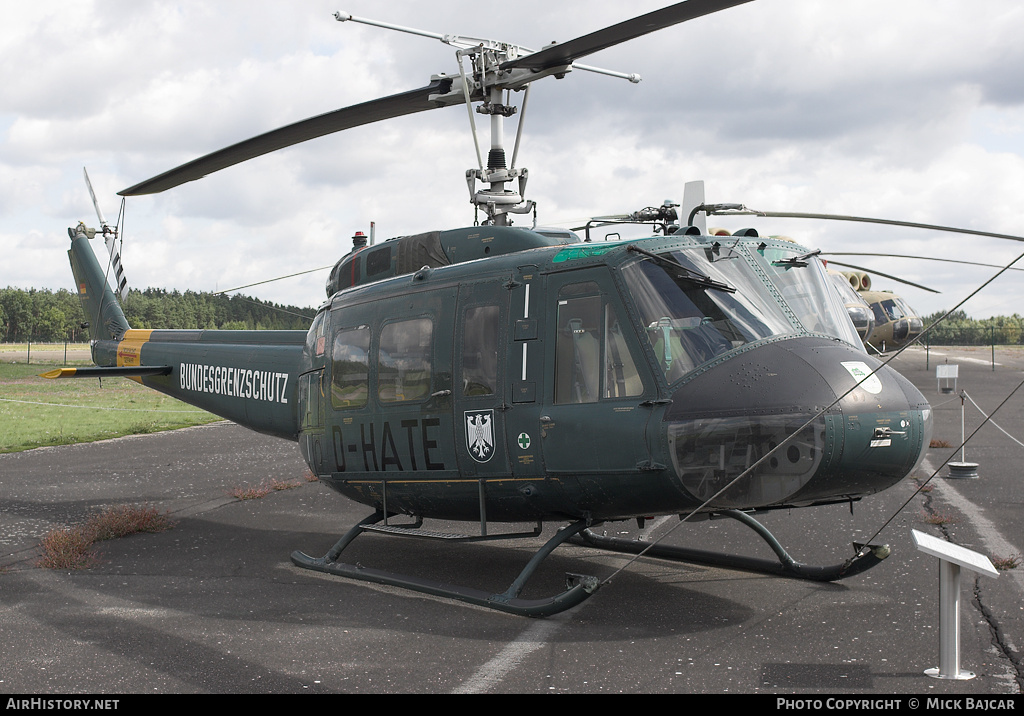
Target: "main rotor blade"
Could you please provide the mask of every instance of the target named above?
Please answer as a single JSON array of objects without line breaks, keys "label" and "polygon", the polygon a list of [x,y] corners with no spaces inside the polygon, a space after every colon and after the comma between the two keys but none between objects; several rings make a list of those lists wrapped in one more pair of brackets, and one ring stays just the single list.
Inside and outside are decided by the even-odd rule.
[{"label": "main rotor blade", "polygon": [[930,292],[937,294],[941,292],[916,283],[887,274],[876,270],[850,264],[833,261],[829,260],[829,264],[850,268],[885,277],[896,281],[905,284]]},{"label": "main rotor blade", "polygon": [[[958,259],[947,259],[935,257],[897,254],[891,254],[856,252],[822,252],[821,256],[867,256],[889,258],[904,258],[909,259],[952,263],[962,265],[967,265],[991,268],[1004,268],[1003,265],[969,261]],[[1011,267],[1007,270],[1016,271],[1024,271],[1024,268]]]},{"label": "main rotor blade", "polygon": [[747,0],[688,0],[605,28],[569,41],[551,46],[529,55],[502,63],[501,69],[528,68],[538,72],[553,67],[570,64],[578,59],[621,43],[667,27],[751,1]]},{"label": "main rotor blade", "polygon": [[421,88],[347,107],[300,121],[241,142],[192,161],[119,192],[122,197],[159,193],[234,165],[262,155],[335,132],[383,120],[436,108],[440,106],[429,101],[430,95],[448,93],[452,79],[444,78]]},{"label": "main rotor blade", "polygon": [[1024,241],[1024,236],[1011,235],[961,228],[905,221],[853,216],[814,213],[794,212],[768,212],[743,208],[739,211],[711,211],[710,214],[721,215],[751,215],[770,218],[799,218],[833,220],[853,222],[872,223],[905,227],[998,238],[1017,241]]}]

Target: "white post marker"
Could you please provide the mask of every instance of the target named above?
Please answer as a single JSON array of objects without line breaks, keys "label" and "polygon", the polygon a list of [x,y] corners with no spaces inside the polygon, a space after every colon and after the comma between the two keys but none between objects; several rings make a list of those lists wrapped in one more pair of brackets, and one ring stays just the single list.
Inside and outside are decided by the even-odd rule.
[{"label": "white post marker", "polygon": [[[937,388],[941,393],[952,393],[956,391],[956,386],[958,375],[958,364],[940,364],[936,366]],[[950,385],[950,380],[952,380],[952,385]]]},{"label": "white post marker", "polygon": [[973,462],[967,462],[965,454],[966,433],[965,432],[965,400],[967,396],[966,391],[961,391],[960,395],[961,399],[961,461],[946,463],[949,469],[948,478],[978,478],[978,464]]},{"label": "white post marker", "polygon": [[932,677],[942,679],[967,680],[976,677],[973,672],[960,670],[959,657],[959,625],[960,567],[991,577],[998,577],[998,572],[987,556],[912,529],[912,535],[918,550],[940,559],[939,601],[939,616],[940,656],[939,667],[927,669],[925,673]]}]

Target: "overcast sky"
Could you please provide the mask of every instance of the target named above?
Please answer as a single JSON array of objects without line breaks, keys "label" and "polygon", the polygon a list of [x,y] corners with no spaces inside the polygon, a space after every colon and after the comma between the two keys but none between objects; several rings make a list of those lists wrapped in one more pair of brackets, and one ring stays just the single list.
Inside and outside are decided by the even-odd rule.
[{"label": "overcast sky", "polygon": [[[1018,0],[758,0],[593,54],[582,62],[644,76],[640,84],[579,71],[533,85],[519,164],[530,169],[528,197],[537,200],[539,224],[560,225],[680,199],[685,181],[704,179],[708,199],[772,211],[821,212],[898,219],[1024,236],[1024,5]],[[343,0],[264,1],[79,0],[71,3],[8,3],[0,32],[0,287],[73,288],[66,256],[68,225],[97,222],[81,173],[87,167],[107,220],[114,223],[121,203],[115,192],[216,149],[309,116],[425,85],[433,73],[458,71],[453,49],[434,40],[333,19],[336,10],[435,32],[505,40],[536,48],[582,35],[668,4],[649,0],[488,3]],[[122,258],[130,286],[218,291],[332,264],[351,247],[350,236],[376,222],[377,239],[473,223],[464,173],[476,163],[465,110],[461,105],[350,130],[251,161],[159,195],[128,198]],[[763,234],[785,234],[826,252],[885,252],[1004,264],[1024,250],[1024,243],[880,226],[745,217],[711,221],[732,230],[753,225]],[[835,257],[939,289],[939,296],[877,277],[874,286],[898,291],[922,314],[951,307],[993,274],[995,269],[906,259]],[[972,317],[1024,313],[1024,274],[1011,271],[964,307]],[[244,290],[262,299],[316,307],[323,299],[327,270]],[[505,131],[511,145],[515,121]]]}]

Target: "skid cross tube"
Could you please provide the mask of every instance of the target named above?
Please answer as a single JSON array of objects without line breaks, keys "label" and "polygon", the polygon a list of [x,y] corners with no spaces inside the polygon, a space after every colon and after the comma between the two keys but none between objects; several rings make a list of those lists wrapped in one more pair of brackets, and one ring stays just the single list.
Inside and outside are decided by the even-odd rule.
[{"label": "skid cross tube", "polygon": [[587,521],[581,520],[561,529],[540,548],[505,592],[495,593],[364,567],[337,561],[343,550],[370,525],[374,525],[384,519],[383,512],[377,512],[364,519],[352,528],[321,558],[313,558],[299,551],[292,553],[291,560],[297,566],[338,576],[392,586],[449,598],[522,616],[541,617],[553,615],[581,603],[597,590],[599,582],[595,577],[577,574],[566,574],[566,590],[552,597],[540,599],[522,599],[520,595],[526,583],[543,561],[560,545],[587,528]]},{"label": "skid cross tube", "polygon": [[863,554],[832,566],[813,566],[799,563],[790,556],[767,528],[745,513],[738,510],[727,510],[720,513],[738,521],[754,530],[772,549],[778,557],[778,562],[762,559],[695,549],[671,546],[599,535],[588,529],[582,531],[578,540],[591,547],[612,551],[636,554],[642,552],[648,556],[675,561],[702,564],[814,581],[829,582],[861,573],[878,564],[889,555],[889,546],[872,546]]}]

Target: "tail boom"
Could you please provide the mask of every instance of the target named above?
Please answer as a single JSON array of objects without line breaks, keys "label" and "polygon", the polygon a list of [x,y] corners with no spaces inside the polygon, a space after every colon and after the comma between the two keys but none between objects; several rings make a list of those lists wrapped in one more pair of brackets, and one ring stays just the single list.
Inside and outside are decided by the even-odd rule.
[{"label": "tail boom", "polygon": [[89,242],[89,230],[81,225],[68,231],[72,240],[69,256],[80,300],[87,319],[95,368],[65,369],[50,372],[46,378],[124,376],[156,390],[260,432],[294,440],[298,438],[297,384],[307,332],[299,330],[285,331],[159,330],[131,329]]},{"label": "tail boom", "polygon": [[146,386],[260,432],[297,441],[298,429],[296,390],[306,331],[138,330],[126,331],[121,341],[100,341],[93,346],[94,362],[131,373],[134,379]]}]

